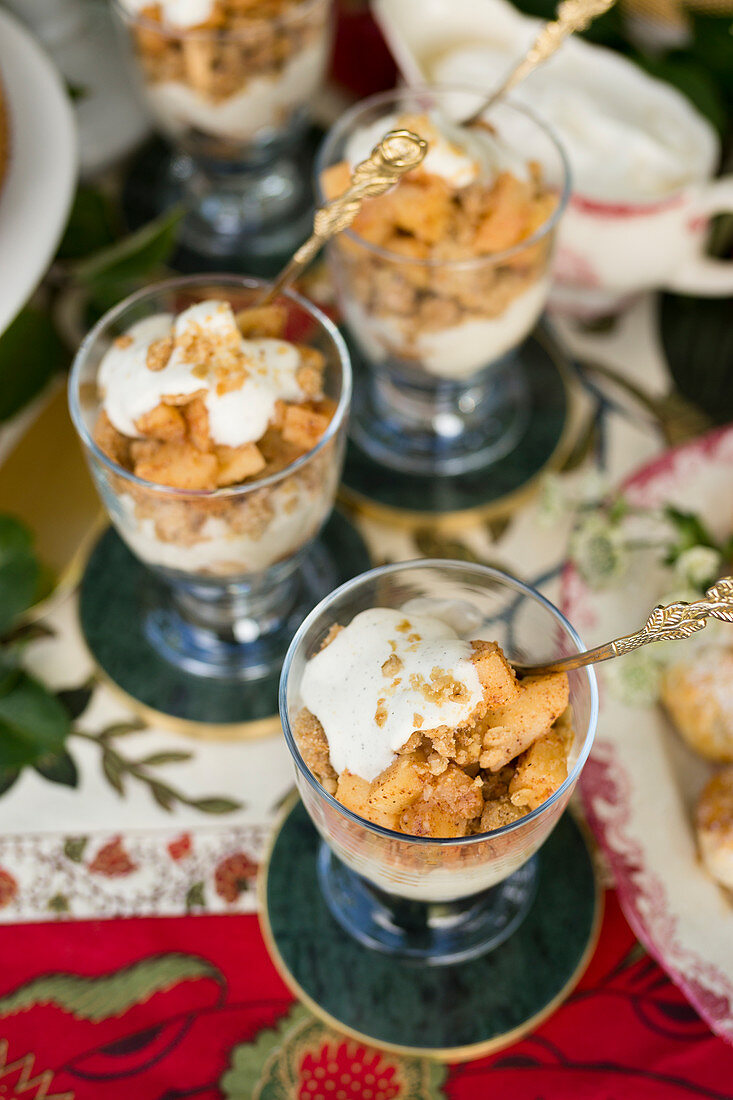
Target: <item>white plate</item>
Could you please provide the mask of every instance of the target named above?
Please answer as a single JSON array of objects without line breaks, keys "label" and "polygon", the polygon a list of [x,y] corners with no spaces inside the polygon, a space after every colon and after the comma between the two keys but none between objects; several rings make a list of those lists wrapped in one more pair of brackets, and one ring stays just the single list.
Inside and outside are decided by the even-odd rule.
[{"label": "white plate", "polygon": [[[683,990],[714,1031],[733,1043],[733,906],[702,868],[697,856],[692,819],[696,798],[713,768],[684,745],[659,707],[629,707],[604,690],[604,673],[600,665],[601,713],[596,742],[579,784],[591,824],[611,864],[624,913],[640,939]],[[717,538],[729,535],[733,529],[733,427],[726,427],[668,452],[644,467],[625,484],[626,496],[634,503],[647,508],[669,503],[698,514]],[[637,628],[665,590],[665,576],[659,567],[641,562],[622,585],[603,592],[589,590],[571,567],[564,574],[562,607],[589,646]]]},{"label": "white plate", "polygon": [[0,76],[10,121],[10,163],[0,194],[0,333],[5,329],[30,296],[48,267],[66,223],[74,192],[77,172],[77,139],[72,106],[53,64],[27,30],[14,18],[0,9]]}]

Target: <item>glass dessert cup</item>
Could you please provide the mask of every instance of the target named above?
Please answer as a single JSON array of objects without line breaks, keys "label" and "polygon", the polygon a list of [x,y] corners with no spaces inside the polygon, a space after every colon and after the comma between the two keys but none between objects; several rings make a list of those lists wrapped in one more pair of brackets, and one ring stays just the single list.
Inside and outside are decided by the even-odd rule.
[{"label": "glass dessert cup", "polygon": [[332,0],[305,0],[289,10],[227,27],[179,27],[156,22],[124,0],[113,0],[113,7],[127,43],[133,73],[161,134],[171,142],[174,151],[156,202],[161,211],[181,199],[188,210],[182,227],[182,243],[195,253],[213,262],[226,259],[230,268],[291,252],[309,233],[314,202],[307,172],[301,163],[310,102],[322,84],[330,53]]},{"label": "glass dessert cup", "polygon": [[[523,107],[504,101],[491,109],[491,120],[508,158],[506,168],[521,171],[532,159],[541,166],[543,181],[556,197],[554,209],[524,240],[505,250],[458,259],[447,258],[454,250],[451,240],[439,241],[442,257],[415,258],[411,250],[398,251],[359,236],[352,226],[329,244],[329,259],[348,331],[363,360],[363,370],[357,371],[350,432],[357,445],[378,463],[402,472],[426,475],[455,475],[491,464],[515,447],[527,423],[527,394],[519,347],[538,321],[550,288],[550,267],[556,230],[570,191],[566,156],[548,127]],[[384,119],[386,131],[398,116],[430,113],[438,129],[442,118],[465,116],[481,99],[477,92],[448,87],[391,91],[368,98],[345,113],[327,134],[316,161],[320,201],[325,197],[322,182],[327,169],[345,160],[355,135]]]},{"label": "glass dessert cup", "polygon": [[359,612],[375,606],[427,612],[448,600],[457,613],[450,622],[464,639],[497,640],[509,660],[533,661],[580,651],[584,646],[564,616],[538,592],[496,569],[456,562],[421,560],[382,567],[363,574],[334,591],[307,617],[294,638],[284,664],[280,688],[280,713],[285,737],[295,763],[296,783],[304,805],[322,839],[318,872],[323,895],[333,916],[348,933],[366,946],[434,966],[472,958],[501,944],[519,925],[534,900],[537,875],[537,853],[564,811],[591,748],[597,721],[598,700],[595,673],[590,667],[569,674],[569,685],[575,737],[568,761],[568,777],[550,798],[518,820],[490,832],[446,839],[411,836],[381,827],[353,813],[324,790],[305,763],[293,735],[293,723],[302,706],[300,690],[305,664],[319,649],[333,623],[348,624]]},{"label": "glass dessert cup", "polygon": [[95,442],[94,429],[101,406],[96,380],[101,360],[114,341],[136,323],[160,313],[178,313],[197,302],[213,298],[227,299],[235,310],[252,305],[266,285],[255,278],[211,275],[176,278],[136,292],[104,315],[83,341],[73,364],[69,384],[70,409],[95,485],[112,524],[135,556],[147,567],[149,582],[139,596],[145,636],[160,655],[189,673],[226,679],[254,680],[277,673],[295,629],[318,600],[336,583],[318,556],[313,544],[332,509],[342,468],[351,383],[349,356],[339,332],[319,310],[291,291],[276,300],[288,311],[284,337],[316,348],[325,356],[324,393],[336,406],[328,427],[317,445],[281,470],[249,482],[211,490],[182,490],[144,480],[108,457]]}]

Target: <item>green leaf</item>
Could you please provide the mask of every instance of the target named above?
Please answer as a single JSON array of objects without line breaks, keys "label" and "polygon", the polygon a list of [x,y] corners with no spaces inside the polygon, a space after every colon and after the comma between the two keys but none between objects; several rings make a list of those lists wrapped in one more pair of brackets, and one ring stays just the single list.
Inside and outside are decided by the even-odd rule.
[{"label": "green leaf", "polygon": [[227,1100],[250,1100],[261,1083],[264,1068],[278,1049],[282,1049],[291,1032],[301,1031],[311,1025],[313,1018],[304,1006],[297,1004],[271,1028],[261,1030],[249,1041],[241,1043],[233,1048],[230,1055],[230,1068],[222,1076],[219,1083],[222,1091]]},{"label": "green leaf", "polygon": [[149,787],[155,801],[162,808],[167,811],[171,811],[175,805],[176,797],[174,793],[165,785],[153,780],[149,781]]},{"label": "green leaf", "polygon": [[687,11],[693,30],[693,37],[689,51],[716,83],[722,95],[726,96],[729,102],[733,97],[733,66],[731,59],[733,52],[733,20],[730,13],[717,15],[707,12]]},{"label": "green leaf", "polygon": [[233,812],[243,807],[242,803],[223,797],[208,797],[196,800],[192,800],[189,804],[200,811],[205,813],[214,814],[224,814]]},{"label": "green leaf", "polygon": [[41,684],[23,672],[18,683],[11,691],[0,697],[0,767],[19,767],[34,763],[45,756],[58,754],[62,749],[70,728],[70,721],[67,713],[55,697]]},{"label": "green leaf", "polygon": [[54,756],[42,758],[33,765],[36,772],[49,781],[73,788],[78,787],[78,771],[75,763],[69,752],[65,751]]},{"label": "green leaf", "polygon": [[17,651],[6,646],[0,650],[0,696],[5,694],[15,686],[20,678],[21,674],[21,669],[18,662],[18,656]]},{"label": "green leaf", "polygon": [[731,314],[731,298],[704,299],[680,295],[662,294],[659,311],[660,331],[664,354],[675,384],[680,393],[710,416],[716,423],[723,424],[733,418],[733,326],[730,322]]},{"label": "green leaf", "polygon": [[50,898],[47,903],[47,907],[50,911],[60,913],[65,913],[70,911],[70,907],[68,899],[66,895],[59,893],[57,893]]},{"label": "green leaf", "polygon": [[139,720],[132,720],[127,722],[114,723],[102,730],[99,736],[105,740],[140,732],[146,728],[146,724]]},{"label": "green leaf", "polygon": [[33,550],[31,533],[19,520],[7,515],[0,515],[0,637],[8,631],[16,618],[34,602],[39,572],[39,566]]},{"label": "green leaf", "polygon": [[69,356],[48,314],[33,306],[26,306],[16,317],[10,325],[0,336],[0,422],[9,419],[33,398],[41,392],[53,374],[67,366]]},{"label": "green leaf", "polygon": [[179,751],[165,751],[153,753],[143,758],[136,762],[137,765],[148,766],[162,765],[171,763],[182,762],[192,759],[193,754],[191,752]]},{"label": "green leaf", "polygon": [[666,560],[666,564],[672,564],[687,550],[697,546],[704,546],[718,549],[717,545],[709,531],[696,514],[680,510],[668,504],[664,509],[664,514],[676,529],[678,540],[676,544],[671,547]]},{"label": "green leaf", "polygon": [[93,692],[93,681],[92,684],[86,684],[76,688],[63,690],[56,693],[56,697],[66,710],[72,720],[76,719],[82,715],[89,703]]},{"label": "green leaf", "polygon": [[84,851],[88,843],[88,837],[83,836],[79,837],[67,837],[64,842],[64,854],[70,861],[79,863],[82,862]]},{"label": "green leaf", "polygon": [[111,245],[118,237],[118,219],[113,205],[108,197],[99,189],[83,185],[78,188],[67,226],[57,253],[58,258],[64,260],[80,259]]},{"label": "green leaf", "polygon": [[89,95],[89,90],[87,86],[81,85],[66,79],[66,90],[68,95],[73,102],[81,101]]},{"label": "green leaf", "polygon": [[105,748],[102,755],[102,768],[104,776],[113,788],[123,797],[125,793],[123,778],[124,769],[118,756]]},{"label": "green leaf", "polygon": [[206,904],[203,881],[196,881],[189,889],[186,894],[185,901],[186,910],[189,911],[196,907],[205,907]]},{"label": "green leaf", "polygon": [[222,986],[225,980],[218,968],[204,959],[194,955],[179,953],[169,953],[150,957],[107,975],[87,977],[61,972],[32,979],[0,999],[0,1016],[8,1016],[39,1005],[55,1005],[78,1019],[97,1022],[122,1015],[132,1007],[147,1001],[156,993],[170,989],[184,981],[212,979]]},{"label": "green leaf", "polygon": [[20,775],[21,769],[17,768],[8,768],[0,767],[0,796],[9,791]]},{"label": "green leaf", "polygon": [[175,245],[179,224],[184,212],[183,207],[177,206],[130,235],[76,264],[73,271],[75,277],[85,283],[96,302],[106,305],[111,295],[121,296],[132,289],[140,281],[160,267],[169,257]]}]

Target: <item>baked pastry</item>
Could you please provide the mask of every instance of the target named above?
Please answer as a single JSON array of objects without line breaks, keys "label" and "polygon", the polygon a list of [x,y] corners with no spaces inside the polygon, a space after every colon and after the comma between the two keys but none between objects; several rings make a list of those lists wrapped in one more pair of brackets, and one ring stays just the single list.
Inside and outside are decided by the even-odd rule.
[{"label": "baked pastry", "polygon": [[733,890],[733,767],[726,767],[715,774],[705,787],[699,799],[696,815],[696,828],[701,857],[706,869],[715,880],[728,889]]},{"label": "baked pastry", "polygon": [[674,662],[665,670],[661,690],[661,702],[674,725],[692,749],[709,759],[723,763],[733,762],[733,647],[716,646],[704,646],[694,652],[693,657]]}]

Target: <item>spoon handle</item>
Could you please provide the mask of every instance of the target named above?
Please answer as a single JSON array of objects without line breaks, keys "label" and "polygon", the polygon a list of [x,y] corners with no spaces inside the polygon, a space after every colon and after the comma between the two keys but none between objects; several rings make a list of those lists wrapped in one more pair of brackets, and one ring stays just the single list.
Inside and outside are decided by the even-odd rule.
[{"label": "spoon handle", "polygon": [[481,105],[469,118],[463,120],[463,125],[469,125],[478,121],[488,108],[519,84],[537,67],[553,54],[568,36],[576,32],[584,30],[597,16],[606,12],[612,5],[615,0],[561,0],[555,19],[544,24],[527,53],[510,72],[503,82]]},{"label": "spoon handle", "polygon": [[311,261],[326,241],[349,226],[357,215],[365,198],[377,196],[388,190],[406,173],[419,165],[427,153],[427,141],[407,129],[389,131],[374,148],[368,158],[355,166],[348,187],[343,193],[321,207],[315,212],[313,233],[298,249],[257,303],[258,307],[270,301],[296,278]]},{"label": "spoon handle", "polygon": [[536,675],[554,672],[565,672],[629,653],[651,642],[662,640],[674,640],[686,638],[705,627],[709,617],[733,623],[733,577],[723,577],[708,589],[704,597],[691,603],[675,602],[665,606],[657,606],[650,614],[645,624],[640,630],[581,653],[554,661],[536,665],[524,665],[512,662],[516,671],[523,675]]}]

